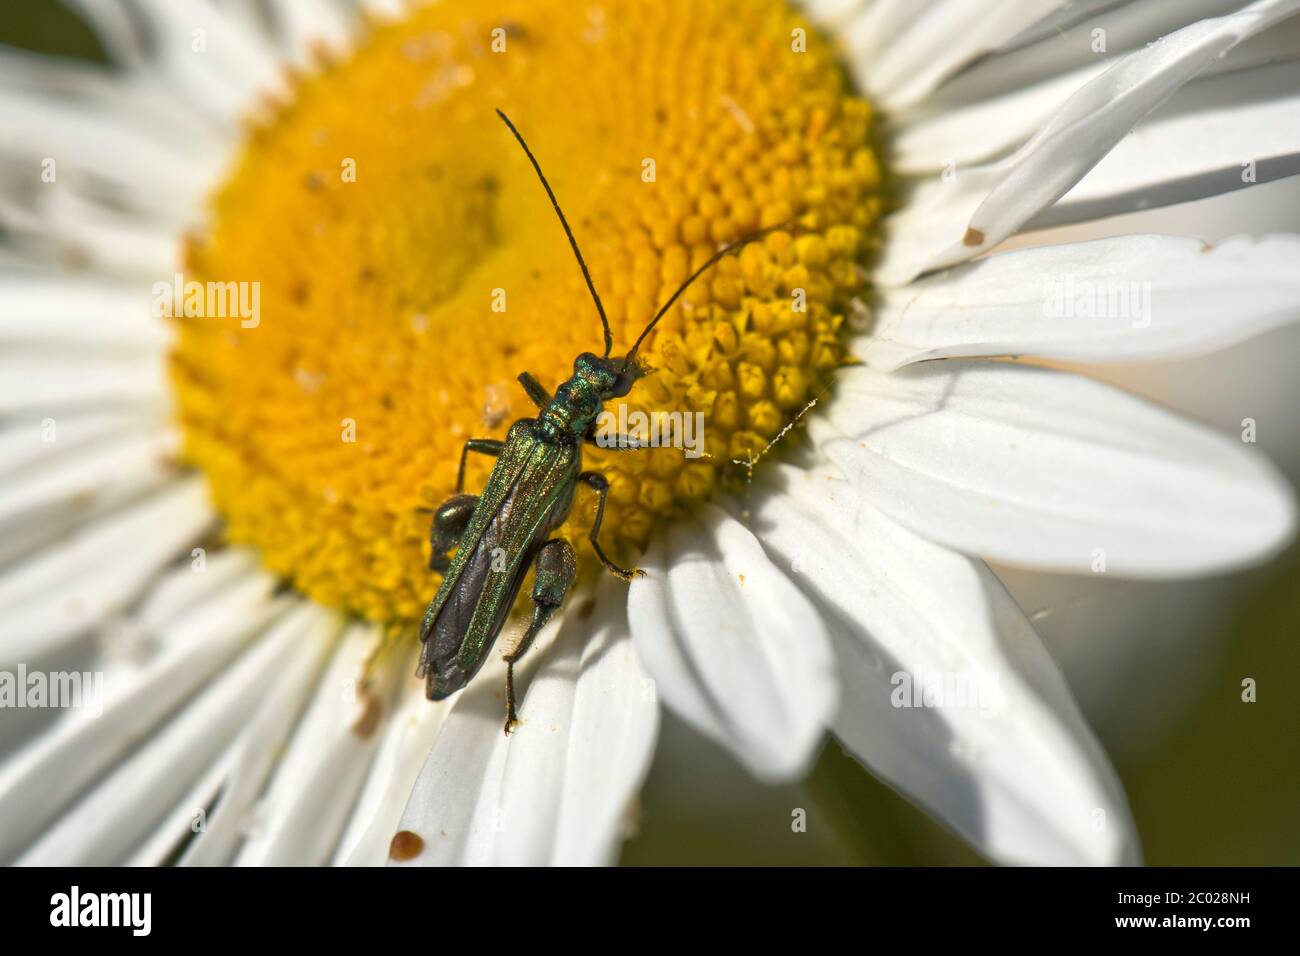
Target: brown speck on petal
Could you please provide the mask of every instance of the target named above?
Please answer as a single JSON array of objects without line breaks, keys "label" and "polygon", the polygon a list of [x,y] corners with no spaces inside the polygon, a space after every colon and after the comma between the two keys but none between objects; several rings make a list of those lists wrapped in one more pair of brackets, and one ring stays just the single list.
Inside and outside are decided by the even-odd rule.
[{"label": "brown speck on petal", "polygon": [[389,857],[395,860],[404,861],[412,859],[419,855],[424,846],[424,840],[417,834],[408,830],[401,830],[396,833],[390,842]]},{"label": "brown speck on petal", "polygon": [[352,727],[352,732],[363,739],[369,739],[379,727],[383,714],[383,705],[376,697],[367,693],[364,698],[363,709]]},{"label": "brown speck on petal", "polygon": [[576,613],[579,620],[584,620],[588,619],[595,609],[595,603],[594,599],[588,598],[582,602],[576,610]]},{"label": "brown speck on petal", "polygon": [[983,245],[985,241],[985,235],[982,231],[969,226],[963,238],[963,244],[972,247],[977,247]]},{"label": "brown speck on petal", "polygon": [[87,269],[93,261],[85,247],[75,243],[70,243],[60,247],[58,255],[63,263],[73,269]]}]

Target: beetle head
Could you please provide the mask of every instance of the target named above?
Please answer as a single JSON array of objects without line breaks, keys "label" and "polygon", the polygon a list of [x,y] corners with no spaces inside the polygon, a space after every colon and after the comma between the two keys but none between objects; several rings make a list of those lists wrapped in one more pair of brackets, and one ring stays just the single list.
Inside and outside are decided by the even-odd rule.
[{"label": "beetle head", "polygon": [[625,358],[600,357],[590,352],[580,354],[574,364],[574,374],[591,383],[599,392],[602,400],[625,397],[630,391],[636,381],[648,374],[651,370],[647,364],[633,357]]}]

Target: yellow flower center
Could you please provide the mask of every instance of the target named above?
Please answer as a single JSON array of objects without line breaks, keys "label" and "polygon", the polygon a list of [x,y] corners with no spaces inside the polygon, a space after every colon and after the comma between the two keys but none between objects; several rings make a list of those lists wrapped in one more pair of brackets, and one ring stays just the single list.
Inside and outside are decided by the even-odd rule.
[{"label": "yellow flower center", "polygon": [[[515,378],[527,369],[552,391],[582,351],[602,351],[599,321],[567,243],[531,167],[493,110],[503,108],[530,142],[576,233],[612,322],[616,356],[624,353],[661,303],[724,242],[797,216],[799,229],[774,233],[725,259],[689,289],[641,350],[655,370],[625,400],[628,424],[659,419],[661,437],[674,433],[664,413],[703,414],[703,457],[688,458],[680,446],[621,452],[588,448],[584,461],[612,483],[602,539],[613,553],[634,556],[658,526],[706,496],[795,417],[845,355],[842,332],[881,206],[868,103],[850,94],[830,47],[781,0],[653,0],[595,5],[564,0],[446,0],[369,31],[349,58],[295,81],[294,100],[252,133],[234,174],[215,196],[210,232],[189,244],[186,279],[202,283],[257,282],[257,319],[182,316],[173,370],[188,459],[206,473],[231,540],[257,547],[265,563],[318,601],[387,622],[416,619],[437,586],[427,567],[429,510],[452,493],[465,439],[502,436],[512,420],[536,413]],[[577,542],[593,520],[594,498],[581,489],[566,533]],[[480,489],[492,460],[471,455],[466,490]]]}]

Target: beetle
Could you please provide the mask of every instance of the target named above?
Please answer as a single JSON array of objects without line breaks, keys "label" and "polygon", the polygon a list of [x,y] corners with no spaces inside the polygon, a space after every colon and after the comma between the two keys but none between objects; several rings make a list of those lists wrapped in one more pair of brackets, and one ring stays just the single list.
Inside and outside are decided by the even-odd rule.
[{"label": "beetle", "polygon": [[[462,449],[455,494],[433,512],[429,569],[444,575],[437,592],[428,606],[420,630],[422,649],[416,675],[425,680],[428,699],[441,700],[465,686],[482,666],[516,600],[529,566],[535,570],[532,619],[518,645],[506,657],[506,735],[517,723],[513,668],[562,602],[576,574],[576,554],[566,539],[549,537],[568,518],[579,483],[595,491],[599,500],[588,539],[602,566],[628,582],[643,571],[622,568],[608,557],[598,541],[610,485],[602,473],[582,470],[582,445],[595,442],[596,423],[607,401],[627,396],[637,380],[652,371],[636,354],[647,335],[689,285],[724,256],[785,224],[755,231],[719,249],[685,281],[652,318],[624,358],[611,357],[613,343],[609,322],[575,237],[551,187],[524,138],[504,112],[496,111],[526,154],[546,192],[575,255],[603,327],[604,355],[585,352],[575,358],[572,375],[551,395],[528,371],[517,378],[538,411],[536,418],[522,418],[511,425],[505,439],[471,438]],[[498,459],[480,495],[464,493],[465,464],[471,451]],[[618,435],[611,447],[625,450],[646,447]]]}]

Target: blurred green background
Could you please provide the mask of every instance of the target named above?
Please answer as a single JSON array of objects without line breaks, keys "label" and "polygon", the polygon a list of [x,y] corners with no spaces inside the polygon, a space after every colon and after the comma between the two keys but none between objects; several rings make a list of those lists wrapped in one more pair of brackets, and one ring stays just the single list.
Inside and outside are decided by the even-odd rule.
[{"label": "blurred green background", "polygon": [[[1038,624],[1124,781],[1149,865],[1294,865],[1300,863],[1300,826],[1296,821],[1300,779],[1300,696],[1294,691],[1300,670],[1300,547],[1265,568],[1210,582],[1171,585],[1032,579],[1022,574],[1003,576]],[[638,832],[624,850],[624,864],[890,865],[969,864],[981,862],[965,845],[863,770],[833,742],[827,744],[809,780],[800,786],[770,787],[755,782],[725,753],[666,714],[659,753],[643,795]],[[103,54],[92,33],[55,0],[0,4],[0,44],[98,60]],[[1300,436],[1292,413],[1272,446],[1260,441],[1296,482],[1300,477]],[[1139,391],[1149,383],[1157,400],[1178,389],[1165,380],[1180,374],[1177,362],[1158,376],[1120,382]],[[1241,408],[1200,408],[1201,417],[1230,428]],[[1260,349],[1300,355],[1300,338],[1291,334]],[[1241,702],[1241,680],[1249,676],[1258,682],[1258,702]],[[807,831],[792,832],[793,810],[807,812]],[[1189,599],[1213,610],[1187,617]],[[1234,401],[1250,415],[1255,407],[1237,391]],[[1194,363],[1187,363],[1186,377],[1200,378]],[[1047,604],[1031,603],[1045,592]]]}]

